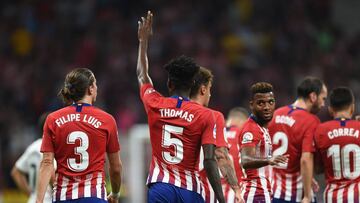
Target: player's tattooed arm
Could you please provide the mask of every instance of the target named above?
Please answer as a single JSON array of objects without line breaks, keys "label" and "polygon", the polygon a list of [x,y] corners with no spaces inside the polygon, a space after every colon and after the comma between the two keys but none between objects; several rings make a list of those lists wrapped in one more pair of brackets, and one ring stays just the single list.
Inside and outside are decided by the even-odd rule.
[{"label": "player's tattooed arm", "polygon": [[138,52],[137,69],[137,73],[138,81],[140,86],[144,84],[151,83],[152,85],[152,82],[148,72],[149,67],[147,54],[148,44],[149,39],[152,34],[152,21],[153,15],[149,10],[146,18],[142,17],[140,21],[138,21],[138,33],[139,45]]},{"label": "player's tattooed arm", "polygon": [[215,193],[215,195],[217,199],[220,203],[224,203],[225,201],[221,185],[220,177],[218,169],[218,167],[215,156],[215,145],[210,144],[206,144],[201,147],[203,147],[204,155],[204,167],[206,171],[209,181]]},{"label": "player's tattooed arm", "polygon": [[280,163],[286,164],[288,160],[288,155],[286,155],[274,156],[270,158],[264,158],[256,157],[256,152],[255,147],[243,147],[241,151],[241,159],[242,167],[245,169],[254,169],[263,167],[269,165],[277,165],[282,164]]},{"label": "player's tattooed arm", "polygon": [[42,203],[45,195],[46,190],[52,175],[54,172],[54,153],[50,152],[44,152],[43,155],[42,162],[41,160],[39,171],[39,177],[37,184],[37,192],[36,203]]},{"label": "player's tattooed arm", "polygon": [[222,174],[226,180],[232,188],[233,189],[239,188],[238,180],[237,179],[232,161],[229,156],[228,154],[228,150],[224,147],[218,147],[220,148],[216,148],[215,153],[218,166]]}]

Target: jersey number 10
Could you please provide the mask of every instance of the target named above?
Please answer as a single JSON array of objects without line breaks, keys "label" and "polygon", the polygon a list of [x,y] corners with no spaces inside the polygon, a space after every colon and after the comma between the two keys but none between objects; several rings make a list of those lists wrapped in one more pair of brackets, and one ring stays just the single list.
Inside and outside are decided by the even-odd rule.
[{"label": "jersey number 10", "polygon": [[[327,157],[332,157],[333,173],[335,179],[340,179],[343,177],[342,176],[347,179],[355,179],[359,177],[360,175],[360,148],[358,145],[354,144],[347,144],[340,149],[340,145],[333,145],[328,149],[327,153]],[[353,159],[352,168],[350,162],[351,152],[352,154],[352,161]],[[353,168],[353,170],[350,169]]]}]

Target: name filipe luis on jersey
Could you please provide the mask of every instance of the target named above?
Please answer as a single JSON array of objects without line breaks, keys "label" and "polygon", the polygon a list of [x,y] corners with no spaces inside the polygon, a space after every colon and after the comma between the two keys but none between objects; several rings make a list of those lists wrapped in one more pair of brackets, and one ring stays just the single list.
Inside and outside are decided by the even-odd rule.
[{"label": "name filipe luis on jersey", "polygon": [[87,123],[91,125],[96,128],[99,128],[102,124],[98,119],[92,116],[91,116],[84,114],[85,115],[80,114],[76,113],[78,114],[68,114],[59,118],[56,119],[55,122],[57,125],[59,127],[69,122],[82,122]]}]

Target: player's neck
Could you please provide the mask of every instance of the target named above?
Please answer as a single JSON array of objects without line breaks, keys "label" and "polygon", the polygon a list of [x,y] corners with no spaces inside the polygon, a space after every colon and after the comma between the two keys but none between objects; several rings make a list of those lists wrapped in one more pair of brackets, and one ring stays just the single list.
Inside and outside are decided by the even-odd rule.
[{"label": "player's neck", "polygon": [[333,115],[334,119],[339,118],[351,119],[352,118],[352,114],[348,111],[337,111],[339,112],[334,112]]},{"label": "player's neck", "polygon": [[93,101],[91,97],[89,96],[85,96],[84,98],[76,102],[77,103],[84,103],[92,105],[93,102],[91,101]]},{"label": "player's neck", "polygon": [[297,107],[304,109],[309,112],[310,112],[311,108],[311,104],[310,103],[305,101],[304,99],[300,98],[299,98],[291,105]]},{"label": "player's neck", "polygon": [[178,96],[186,98],[189,98],[190,92],[190,90],[186,91],[182,90],[174,90],[170,92],[170,95],[173,96]]}]

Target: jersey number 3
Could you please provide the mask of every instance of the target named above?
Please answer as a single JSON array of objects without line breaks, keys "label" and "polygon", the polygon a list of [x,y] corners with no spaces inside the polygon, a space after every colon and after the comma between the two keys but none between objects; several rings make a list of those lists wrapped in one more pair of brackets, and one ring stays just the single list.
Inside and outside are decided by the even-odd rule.
[{"label": "jersey number 3", "polygon": [[172,145],[174,148],[174,152],[173,156],[170,152],[166,151],[162,151],[162,156],[165,161],[170,164],[176,164],[180,163],[183,159],[183,144],[181,140],[177,138],[173,138],[172,139],[171,134],[176,134],[180,135],[183,133],[183,129],[184,128],[175,126],[169,125],[164,125],[162,131],[162,147],[167,149],[171,147]]},{"label": "jersey number 3", "polygon": [[67,138],[67,144],[75,144],[76,139],[77,140],[81,141],[79,146],[74,148],[74,154],[79,156],[81,161],[77,162],[75,158],[68,158],[67,160],[67,164],[70,170],[77,172],[79,172],[83,171],[87,169],[89,165],[89,155],[87,151],[87,150],[89,146],[89,140],[87,134],[81,131],[75,131],[71,133],[70,133]]}]

